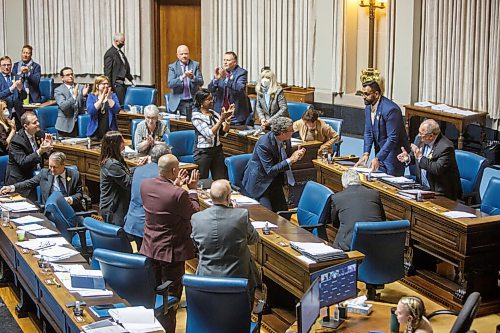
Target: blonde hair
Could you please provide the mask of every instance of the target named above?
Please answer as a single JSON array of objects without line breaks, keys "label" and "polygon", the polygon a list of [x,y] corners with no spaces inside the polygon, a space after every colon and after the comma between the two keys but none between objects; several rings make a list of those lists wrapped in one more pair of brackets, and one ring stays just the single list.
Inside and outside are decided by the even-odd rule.
[{"label": "blonde hair", "polygon": [[399,302],[404,305],[412,319],[412,320],[408,322],[407,327],[405,331],[407,333],[413,333],[419,326],[423,316],[425,315],[425,307],[423,301],[419,297],[413,296],[407,296],[401,298]]},{"label": "blonde hair", "polygon": [[110,80],[107,76],[103,75],[99,75],[101,76],[96,77],[92,91],[92,93],[97,94],[98,92],[98,85],[106,81],[111,85],[111,81]]},{"label": "blonde hair", "polygon": [[276,93],[276,92],[280,86],[277,82],[275,73],[270,70],[264,70],[260,73],[260,77],[255,87],[256,93],[258,94],[263,93],[261,85],[261,80],[264,78],[268,78],[270,81],[268,92],[270,95]]},{"label": "blonde hair", "polygon": [[4,111],[7,107],[7,103],[4,100],[0,100],[0,122],[1,124],[5,129],[7,132],[11,127],[8,121],[8,118],[4,115]]}]

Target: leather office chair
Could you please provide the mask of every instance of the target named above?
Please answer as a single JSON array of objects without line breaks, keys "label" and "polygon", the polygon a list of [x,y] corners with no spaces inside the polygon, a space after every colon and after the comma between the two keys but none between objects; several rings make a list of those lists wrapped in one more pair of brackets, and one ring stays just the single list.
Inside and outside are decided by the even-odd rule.
[{"label": "leather office chair", "polygon": [[311,232],[316,236],[328,241],[326,230],[326,224],[330,221],[331,197],[334,193],[330,189],[323,185],[313,181],[308,181],[305,186],[301,196],[296,210],[284,211],[277,212],[279,215],[290,220],[292,214],[297,213],[297,218],[299,226]]},{"label": "leather office chair", "polygon": [[247,288],[248,280],[243,278],[208,277],[204,276],[185,274],[182,279],[185,290],[187,305],[187,312],[186,333],[195,333],[199,332],[210,333],[260,332],[260,328],[262,316],[263,301],[259,301],[254,312],[258,317],[258,322],[251,322],[251,313],[248,289]]},{"label": "leather office chair", "polygon": [[40,78],[39,86],[40,92],[40,102],[43,103],[49,100],[53,100],[54,98],[54,82],[53,78]]},{"label": "leather office chair", "polygon": [[40,129],[47,133],[57,134],[57,131],[55,127],[58,113],[58,105],[51,105],[53,106],[42,107],[37,109],[37,115],[40,125]]},{"label": "leather office chair", "polygon": [[304,103],[298,102],[288,102],[287,104],[290,117],[294,122],[300,119],[301,119],[302,115],[311,107],[311,104]]},{"label": "leather office chair", "polygon": [[134,149],[138,149],[137,148],[135,145],[135,132],[139,123],[145,119],[133,119],[131,122],[131,132],[132,146]]},{"label": "leather office chair", "polygon": [[479,200],[479,187],[483,172],[488,163],[487,159],[483,157],[473,153],[461,150],[455,150],[455,154],[461,180],[463,196],[463,200],[468,204],[474,203]]},{"label": "leather office chair", "polygon": [[342,142],[341,137],[341,132],[343,120],[342,119],[325,117],[320,117],[319,119],[323,120],[327,124],[339,135],[340,141],[332,145],[332,152],[333,154],[337,153],[337,156],[340,156],[340,146]]},{"label": "leather office chair", "polygon": [[3,155],[5,156],[0,156],[0,186],[4,186],[5,183],[6,169],[8,163],[9,157],[9,155]]},{"label": "leather office chair", "polygon": [[78,129],[78,137],[83,138],[87,137],[87,130],[90,119],[90,115],[86,114],[83,114],[78,116],[78,123],[77,121]]},{"label": "leather office chair", "polygon": [[358,271],[358,279],[366,284],[368,295],[368,299],[373,300],[376,298],[376,288],[382,289],[385,283],[390,283],[401,279],[404,275],[404,252],[406,236],[411,224],[408,220],[401,220],[399,221],[367,222],[357,222],[354,228],[351,246],[351,250],[357,250],[365,254],[365,257],[359,266]]},{"label": "leather office chair", "polygon": [[480,182],[479,189],[479,195],[481,200],[483,199],[485,191],[488,186],[489,182],[492,177],[496,177],[500,178],[500,166],[496,165],[495,165],[490,166],[485,168]]},{"label": "leather office chair", "polygon": [[225,164],[227,168],[228,172],[228,177],[232,187],[236,190],[245,195],[247,195],[244,188],[242,184],[243,176],[246,166],[252,155],[253,154],[242,154],[240,155],[236,155],[225,158]]},{"label": "leather office chair", "polygon": [[172,150],[172,154],[176,156],[180,162],[189,163],[194,163],[193,154],[195,135],[195,130],[184,130],[182,131],[178,131],[172,132],[168,134],[168,140],[166,143],[170,145]]},{"label": "leather office chair", "polygon": [[156,104],[156,99],[157,89],[153,88],[143,87],[128,87],[126,93],[124,101],[124,105],[122,105],[122,109],[129,111],[129,105],[139,105],[143,107],[152,104]]},{"label": "leather office chair", "polygon": [[458,316],[454,323],[449,333],[463,333],[468,332],[476,315],[481,302],[481,296],[479,292],[472,292],[467,298],[465,303],[462,308],[460,312],[449,310],[438,310],[428,315],[427,317],[429,320],[434,317],[438,315],[453,315]]},{"label": "leather office chair", "polygon": [[490,215],[500,215],[500,177],[492,177],[489,181],[489,183],[486,189],[482,200],[480,206],[480,211],[486,213]]}]

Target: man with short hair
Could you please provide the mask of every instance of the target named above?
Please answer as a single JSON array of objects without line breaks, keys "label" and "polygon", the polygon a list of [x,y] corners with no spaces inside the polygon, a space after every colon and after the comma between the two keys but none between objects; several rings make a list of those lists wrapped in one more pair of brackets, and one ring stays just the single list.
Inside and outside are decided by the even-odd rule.
[{"label": "man with short hair", "polygon": [[22,48],[21,61],[15,63],[12,69],[12,72],[20,76],[23,82],[25,90],[29,95],[29,103],[37,103],[41,101],[41,96],[39,87],[41,75],[41,68],[39,64],[33,61],[32,56],[33,49],[31,45],[26,44]]},{"label": "man with short hair", "polygon": [[185,45],[179,45],[177,49],[177,61],[169,65],[168,80],[168,86],[172,91],[169,97],[168,105],[170,112],[175,113],[179,111],[180,115],[186,115],[187,109],[192,109],[194,105],[194,95],[204,83],[202,73],[199,67],[199,63],[189,58],[189,48]]},{"label": "man with short hair", "polygon": [[24,112],[23,101],[27,96],[22,80],[20,76],[12,73],[12,59],[8,56],[4,56],[0,58],[0,69],[1,73],[0,78],[0,99],[6,102],[9,113],[9,119],[15,118],[16,128],[18,130],[22,129],[21,118]]},{"label": "man with short hair", "polygon": [[[13,185],[22,181],[33,178],[33,172],[41,169],[44,164],[44,159],[48,157],[53,146],[52,136],[41,131],[37,117],[32,111],[27,111],[21,116],[21,121],[23,128],[16,133],[13,138],[10,145],[9,159],[6,171],[5,185]],[[37,198],[36,189],[28,189],[19,193],[35,202]]]},{"label": "man with short hair", "polygon": [[277,117],[271,123],[271,131],[266,134],[259,139],[256,144],[251,158],[247,164],[244,173],[242,184],[249,195],[259,201],[261,205],[275,212],[287,210],[287,206],[283,186],[286,184],[293,186],[295,181],[291,168],[293,164],[300,160],[305,154],[305,148],[301,148],[291,153],[291,139],[293,132],[293,124],[291,119],[284,117]]},{"label": "man with short hair", "polygon": [[144,111],[144,115],[145,119],[138,124],[135,131],[134,140],[134,147],[137,152],[145,154],[149,154],[150,151],[158,142],[163,141],[163,135],[170,133],[167,124],[163,120],[159,120],[159,108],[155,105],[152,104],[145,107]]},{"label": "man with short hair", "polygon": [[60,75],[62,79],[62,84],[55,89],[54,94],[55,99],[58,106],[58,114],[55,126],[59,135],[67,137],[78,137],[78,115],[85,113],[86,98],[89,92],[89,84],[81,85],[74,82],[74,73],[71,67],[65,67],[60,70]]},{"label": "man with short hair", "polygon": [[384,209],[381,202],[379,192],[361,185],[358,173],[353,169],[348,169],[342,176],[343,191],[336,193],[332,196],[332,218],[334,227],[338,227],[338,231],[334,241],[333,246],[348,252],[351,248],[351,244],[354,227],[356,222],[376,222],[386,220]]},{"label": "man with short hair", "polygon": [[416,143],[411,145],[411,151],[409,154],[404,147],[401,147],[402,152],[398,155],[398,160],[406,164],[415,164],[417,181],[424,186],[429,188],[433,191],[441,193],[452,200],[456,200],[461,197],[462,190],[459,171],[455,156],[455,151],[453,143],[441,133],[439,124],[434,119],[427,119],[420,124],[419,131],[419,135],[416,139]]},{"label": "man with short hair", "polygon": [[231,51],[227,51],[224,55],[223,62],[223,66],[215,68],[215,74],[213,80],[209,83],[208,87],[214,98],[214,110],[220,114],[223,108],[227,111],[232,103],[235,105],[234,115],[231,121],[231,125],[245,125],[249,119],[250,111],[250,103],[246,91],[246,87],[248,74],[247,70],[239,66],[237,62],[237,56],[235,52]]},{"label": "man with short hair", "polygon": [[318,156],[322,156],[322,152],[332,153],[332,145],[340,141],[340,138],[337,132],[323,120],[319,118],[319,113],[315,109],[311,107],[303,114],[301,118],[293,123],[293,128],[294,132],[298,132],[300,137],[304,141],[319,141],[323,143],[318,150]]},{"label": "man with short hair", "polygon": [[64,196],[66,201],[77,211],[84,210],[81,201],[83,197],[82,184],[78,170],[66,167],[65,164],[66,157],[64,153],[60,152],[55,152],[50,155],[49,159],[48,168],[44,168],[32,178],[9,186],[3,186],[0,190],[1,194],[11,193],[16,191],[21,193],[31,190],[36,190],[36,186],[40,186],[41,194],[41,204],[45,205],[48,198],[53,192],[59,191]]}]

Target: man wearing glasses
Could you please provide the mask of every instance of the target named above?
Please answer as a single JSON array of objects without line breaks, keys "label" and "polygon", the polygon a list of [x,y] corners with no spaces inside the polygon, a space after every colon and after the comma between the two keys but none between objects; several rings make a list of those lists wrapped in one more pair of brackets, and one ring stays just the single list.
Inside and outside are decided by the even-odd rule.
[{"label": "man wearing glasses", "polygon": [[24,112],[23,101],[27,96],[27,94],[25,90],[20,76],[12,73],[12,62],[11,58],[7,56],[0,57],[0,69],[1,73],[0,78],[0,99],[6,102],[9,113],[9,119],[15,118],[16,130],[20,130],[22,127],[20,119]]}]

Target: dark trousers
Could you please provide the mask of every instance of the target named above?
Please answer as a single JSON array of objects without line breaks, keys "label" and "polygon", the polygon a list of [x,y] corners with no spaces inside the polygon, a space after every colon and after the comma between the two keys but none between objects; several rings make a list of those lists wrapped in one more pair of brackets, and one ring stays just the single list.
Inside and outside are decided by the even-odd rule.
[{"label": "dark trousers", "polygon": [[123,110],[124,107],[124,101],[127,88],[125,84],[123,83],[119,83],[115,82],[114,87],[114,91],[116,94],[120,105]]},{"label": "dark trousers", "polygon": [[211,148],[195,148],[193,157],[194,161],[198,166],[198,169],[200,173],[200,179],[207,179],[209,176],[209,171],[211,172],[211,176],[213,180],[223,179],[227,179],[227,170],[224,161],[224,155],[222,145]]},{"label": "dark trousers", "polygon": [[180,100],[179,104],[177,108],[177,111],[179,111],[179,114],[183,116],[186,116],[187,114],[187,109],[189,109],[190,107],[191,111],[194,107],[194,103],[192,99],[188,100]]},{"label": "dark trousers", "polygon": [[261,205],[273,211],[273,212],[284,211],[288,210],[286,199],[283,190],[283,177],[277,176],[269,186],[262,196],[257,199]]},{"label": "dark trousers", "polygon": [[57,130],[58,136],[66,137],[70,137],[75,138],[73,137],[78,137],[78,125],[76,121],[73,130],[70,132],[66,132],[58,130],[58,132]]}]

